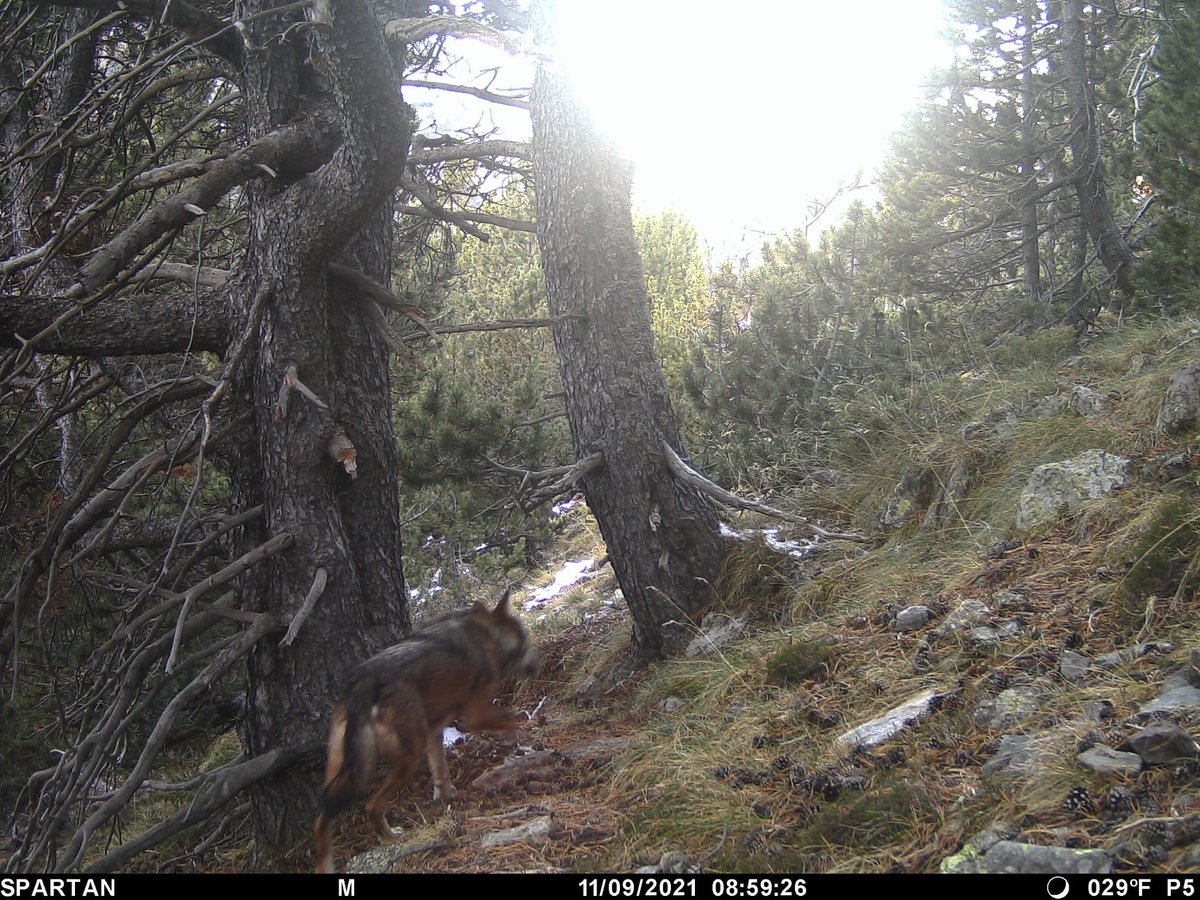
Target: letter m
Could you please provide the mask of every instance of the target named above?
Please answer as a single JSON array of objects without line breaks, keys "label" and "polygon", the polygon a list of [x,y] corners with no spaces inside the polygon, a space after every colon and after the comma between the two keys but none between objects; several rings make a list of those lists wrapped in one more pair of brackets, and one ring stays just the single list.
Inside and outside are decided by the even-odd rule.
[{"label": "letter m", "polygon": [[355,894],[355,886],[354,879],[338,879],[338,897],[353,897]]}]

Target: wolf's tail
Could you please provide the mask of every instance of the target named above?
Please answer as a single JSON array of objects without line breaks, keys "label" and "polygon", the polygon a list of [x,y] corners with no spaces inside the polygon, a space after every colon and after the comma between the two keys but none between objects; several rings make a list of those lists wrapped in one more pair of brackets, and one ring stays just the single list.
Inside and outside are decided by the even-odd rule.
[{"label": "wolf's tail", "polygon": [[334,871],[330,832],[332,821],[366,792],[368,778],[375,768],[376,756],[373,738],[364,727],[360,711],[352,696],[344,703],[338,703],[333,712],[328,743],[326,774],[320,812],[315,825],[317,873],[329,873]]}]

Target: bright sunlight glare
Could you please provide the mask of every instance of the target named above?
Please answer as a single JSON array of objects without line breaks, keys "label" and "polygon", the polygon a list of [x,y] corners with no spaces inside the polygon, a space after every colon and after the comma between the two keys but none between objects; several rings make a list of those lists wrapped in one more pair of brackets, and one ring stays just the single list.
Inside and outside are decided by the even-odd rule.
[{"label": "bright sunlight glare", "polygon": [[[811,216],[810,203],[827,200],[859,176],[872,182],[886,151],[889,138],[921,97],[931,69],[951,61],[953,50],[944,36],[943,0],[836,0],[778,0],[741,4],[667,0],[607,0],[603,3],[559,0],[558,54],[598,123],[635,165],[634,205],[644,214],[671,208],[685,213],[720,257],[756,248],[765,235],[803,228]],[[868,190],[858,196],[871,201],[876,195]],[[831,223],[822,218],[814,232]]]}]

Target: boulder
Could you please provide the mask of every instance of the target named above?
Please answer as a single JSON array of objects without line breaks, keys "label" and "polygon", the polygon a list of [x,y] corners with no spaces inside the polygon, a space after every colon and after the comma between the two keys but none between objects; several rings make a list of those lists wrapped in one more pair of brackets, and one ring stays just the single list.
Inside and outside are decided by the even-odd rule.
[{"label": "boulder", "polygon": [[1158,431],[1167,434],[1177,434],[1193,427],[1200,412],[1200,363],[1194,363],[1173,374],[1160,408],[1156,425]]},{"label": "boulder", "polygon": [[1086,501],[1100,498],[1128,485],[1131,480],[1132,463],[1128,458],[1101,450],[1091,450],[1070,459],[1040,466],[1032,474],[1020,496],[1016,523],[1018,528],[1026,529],[1052,519],[1063,512],[1075,509]]}]

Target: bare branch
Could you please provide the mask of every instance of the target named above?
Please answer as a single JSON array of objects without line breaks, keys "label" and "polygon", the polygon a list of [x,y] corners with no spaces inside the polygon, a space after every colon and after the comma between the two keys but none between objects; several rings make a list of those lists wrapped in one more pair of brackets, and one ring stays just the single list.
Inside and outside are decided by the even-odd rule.
[{"label": "bare branch", "polygon": [[316,569],[313,582],[300,608],[291,620],[286,634],[280,642],[280,647],[287,647],[291,645],[303,624],[311,613],[327,585],[328,575],[326,568],[322,566]]},{"label": "bare branch", "polygon": [[545,53],[535,49],[531,41],[523,35],[499,30],[467,17],[445,16],[432,16],[418,19],[398,19],[387,23],[383,28],[388,40],[408,44],[436,35],[453,36],[477,40],[514,55],[527,55],[537,58],[545,58]]},{"label": "bare branch", "polygon": [[805,517],[779,510],[759,502],[742,498],[717,485],[687,465],[667,442],[663,441],[662,445],[670,471],[675,477],[696,488],[726,506],[758,512],[768,516],[801,525],[809,529],[814,533],[826,538],[862,542],[866,542],[868,538],[855,534],[829,531],[813,523]]},{"label": "bare branch", "polygon": [[514,158],[530,161],[534,160],[532,145],[526,142],[503,140],[457,142],[443,146],[421,146],[418,142],[408,156],[409,163],[417,165],[447,162],[457,160],[486,160],[501,157]]},{"label": "bare branch", "polygon": [[521,109],[528,111],[530,107],[527,99],[507,96],[479,88],[451,83],[422,81],[416,80],[406,80],[401,83],[405,87],[412,87],[460,93],[470,95],[489,102]]},{"label": "bare branch", "polygon": [[153,354],[188,350],[222,352],[228,340],[227,294],[222,288],[197,293],[160,296],[116,296],[91,302],[55,297],[33,297],[0,293],[0,345],[17,346],[31,345],[30,349],[42,352],[92,357]]},{"label": "bare branch", "polygon": [[182,639],[184,623],[191,604],[198,598],[213,588],[227,583],[258,563],[291,546],[293,539],[291,534],[286,532],[274,537],[244,554],[233,562],[194,585],[181,595],[182,607],[179,614],[171,647],[164,670],[169,674],[173,672],[178,651]]},{"label": "bare branch", "polygon": [[548,500],[575,489],[579,481],[605,464],[603,452],[597,451],[574,464],[535,472],[513,468],[485,458],[484,462],[490,467],[506,474],[521,476],[522,480],[516,495],[517,504],[527,513]]},{"label": "bare branch", "polygon": [[80,292],[92,292],[107,282],[140,252],[162,236],[192,222],[197,215],[188,208],[206,210],[215,204],[233,187],[263,175],[260,165],[266,164],[276,171],[285,170],[293,174],[304,174],[314,170],[328,160],[334,148],[334,143],[324,129],[293,123],[258,140],[217,163],[185,189],[149,210],[105,245],[96,249],[79,275]]},{"label": "bare branch", "polygon": [[[455,211],[453,215],[462,221],[485,225],[493,225],[511,230],[532,233],[536,233],[536,223],[486,213],[474,212]],[[401,214],[423,218],[431,218],[442,219],[443,217],[425,207],[408,205],[397,208]]]},{"label": "bare branch", "polygon": [[[437,335],[496,331],[514,329],[525,329],[548,328],[563,322],[586,320],[587,316],[570,315],[566,316],[524,319],[498,320],[457,325],[434,326],[431,330]],[[423,339],[423,334],[414,333],[405,336],[404,341],[413,341]]]}]

